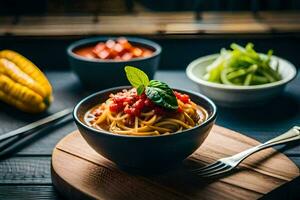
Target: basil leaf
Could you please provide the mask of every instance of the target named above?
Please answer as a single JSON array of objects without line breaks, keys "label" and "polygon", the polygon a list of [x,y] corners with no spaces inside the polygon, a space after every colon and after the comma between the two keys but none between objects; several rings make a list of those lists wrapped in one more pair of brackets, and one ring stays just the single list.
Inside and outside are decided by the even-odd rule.
[{"label": "basil leaf", "polygon": [[149,79],[147,75],[141,70],[137,68],[130,66],[126,66],[125,69],[126,75],[128,80],[131,84],[133,87],[138,88],[142,85],[145,87],[149,84]]},{"label": "basil leaf", "polygon": [[145,88],[145,86],[144,85],[140,85],[137,89],[137,94],[140,95],[144,92]]},{"label": "basil leaf", "polygon": [[154,103],[158,105],[168,109],[176,110],[178,109],[178,105],[176,97],[174,94],[173,90],[165,83],[155,80],[151,80],[145,90],[146,96]]}]

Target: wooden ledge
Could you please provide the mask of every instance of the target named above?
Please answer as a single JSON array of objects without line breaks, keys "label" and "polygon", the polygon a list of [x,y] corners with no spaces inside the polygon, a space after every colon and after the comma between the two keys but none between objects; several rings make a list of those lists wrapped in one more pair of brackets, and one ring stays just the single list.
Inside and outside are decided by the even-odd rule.
[{"label": "wooden ledge", "polygon": [[110,35],[108,34],[117,35],[133,35],[182,34],[236,34],[255,33],[260,34],[283,33],[296,33],[300,32],[299,13],[291,12],[262,12],[255,16],[248,12],[220,12],[216,13],[212,12],[206,12],[202,14],[202,20],[196,20],[194,12],[164,13],[157,12],[153,13],[142,13],[128,15],[110,16],[41,16],[37,17],[21,16],[17,20],[12,17],[2,17],[0,28],[0,35],[25,36],[65,36],[88,35]]}]

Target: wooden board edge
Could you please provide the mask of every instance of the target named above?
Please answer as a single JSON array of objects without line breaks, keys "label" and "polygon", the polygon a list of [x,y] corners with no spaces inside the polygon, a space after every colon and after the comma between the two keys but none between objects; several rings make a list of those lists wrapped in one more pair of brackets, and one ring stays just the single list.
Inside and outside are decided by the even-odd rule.
[{"label": "wooden board edge", "polygon": [[[55,167],[53,165],[53,155],[55,155],[57,151],[61,151],[59,150],[57,150],[56,147],[55,147],[52,154],[51,162],[50,166],[51,165],[50,169],[51,171],[51,176],[52,184],[59,194],[69,199],[78,200],[85,199],[89,200],[90,199],[97,199],[93,197],[79,190],[81,189],[74,187],[71,185],[60,176],[56,173]],[[71,196],[67,196],[66,194],[72,194]],[[75,131],[69,134],[69,135],[75,132],[77,131]],[[66,192],[67,191],[69,192]]]}]

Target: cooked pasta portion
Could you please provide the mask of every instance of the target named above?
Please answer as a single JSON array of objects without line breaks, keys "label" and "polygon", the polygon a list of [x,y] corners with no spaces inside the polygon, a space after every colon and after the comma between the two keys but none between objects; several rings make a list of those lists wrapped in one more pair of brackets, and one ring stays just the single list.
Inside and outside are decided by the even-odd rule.
[{"label": "cooked pasta portion", "polygon": [[84,118],[85,122],[90,126],[99,129],[105,130],[113,133],[127,135],[137,135],[142,136],[168,134],[191,128],[202,123],[207,119],[208,115],[207,111],[205,109],[191,101],[188,95],[177,92],[174,92],[178,103],[178,109],[174,111],[166,109],[155,104],[144,94],[138,96],[135,88],[128,90],[124,90],[116,94],[111,94],[107,101],[96,106],[87,112]]}]

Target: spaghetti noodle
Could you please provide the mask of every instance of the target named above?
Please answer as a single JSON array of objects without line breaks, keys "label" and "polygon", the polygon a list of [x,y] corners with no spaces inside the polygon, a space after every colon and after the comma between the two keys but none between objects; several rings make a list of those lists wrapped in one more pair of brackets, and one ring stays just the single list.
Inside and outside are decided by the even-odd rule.
[{"label": "spaghetti noodle", "polygon": [[191,128],[204,122],[208,118],[208,114],[205,109],[191,101],[188,95],[177,92],[174,92],[178,102],[178,111],[171,111],[156,105],[150,101],[145,94],[137,95],[136,89],[133,88],[129,90],[124,90],[116,94],[111,94],[107,101],[96,106],[86,113],[84,119],[87,124],[93,128],[105,130],[113,133],[127,135],[136,135],[140,136],[157,135],[174,133]]}]

